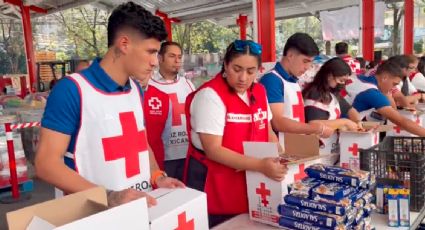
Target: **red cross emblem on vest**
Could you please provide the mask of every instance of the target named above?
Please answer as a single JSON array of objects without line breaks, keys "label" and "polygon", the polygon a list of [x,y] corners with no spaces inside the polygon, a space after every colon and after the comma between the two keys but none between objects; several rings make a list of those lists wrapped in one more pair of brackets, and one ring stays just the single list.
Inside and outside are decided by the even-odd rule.
[{"label": "red cross emblem on vest", "polygon": [[120,121],[122,128],[122,135],[118,136],[103,138],[102,143],[104,149],[104,153],[105,161],[113,161],[118,160],[123,158],[125,162],[126,177],[130,178],[136,175],[140,174],[140,170],[139,153],[147,151],[147,143],[145,130],[139,131],[137,125],[136,119],[134,113],[135,112],[125,112],[119,114]]},{"label": "red cross emblem on vest", "polygon": [[349,147],[348,151],[352,153],[353,156],[357,156],[358,154],[359,149],[358,148],[358,144],[355,143],[351,146],[353,147]]},{"label": "red cross emblem on vest", "polygon": [[262,124],[266,118],[267,120],[267,113],[266,111],[262,111],[262,109],[260,108],[258,108],[257,113],[254,114],[254,122],[260,121]]},{"label": "red cross emblem on vest", "polygon": [[337,108],[335,109],[336,119],[339,119],[341,115],[340,109]]},{"label": "red cross emblem on vest", "polygon": [[303,164],[299,164],[299,173],[295,174],[294,175],[294,181],[298,181],[303,179],[308,176],[305,173],[305,165]]},{"label": "red cross emblem on vest", "polygon": [[172,104],[172,126],[181,126],[182,124],[182,120],[181,115],[184,115],[185,111],[185,103],[179,103],[178,98],[176,93],[168,94]]},{"label": "red cross emblem on vest", "polygon": [[178,227],[174,229],[177,230],[194,230],[195,228],[194,223],[194,219],[192,219],[188,221],[186,221],[186,212],[184,212],[178,215]]},{"label": "red cross emblem on vest", "polygon": [[269,202],[266,197],[271,195],[271,191],[270,190],[266,188],[265,183],[261,182],[263,183],[260,183],[260,187],[258,188],[256,188],[256,194],[260,195],[261,199],[261,203],[266,207],[268,206]]},{"label": "red cross emblem on vest", "polygon": [[398,134],[402,133],[401,132],[401,127],[397,125],[393,127],[394,131]]},{"label": "red cross emblem on vest", "polygon": [[156,110],[160,109],[162,105],[162,102],[157,98],[159,97],[153,97],[148,100],[148,105],[152,108],[150,109]]},{"label": "red cross emblem on vest", "polygon": [[296,104],[292,105],[292,111],[293,117],[294,119],[298,118],[300,122],[304,123],[305,122],[304,107],[302,94],[299,90],[297,93],[298,104]]}]

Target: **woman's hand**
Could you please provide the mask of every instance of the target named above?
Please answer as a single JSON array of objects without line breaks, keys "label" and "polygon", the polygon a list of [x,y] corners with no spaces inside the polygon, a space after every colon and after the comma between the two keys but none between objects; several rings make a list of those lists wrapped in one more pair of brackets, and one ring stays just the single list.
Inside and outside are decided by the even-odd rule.
[{"label": "woman's hand", "polygon": [[285,164],[281,164],[279,158],[275,157],[276,158],[269,157],[261,159],[261,165],[260,172],[267,176],[268,177],[276,181],[282,181],[284,178],[287,172],[287,167]]}]

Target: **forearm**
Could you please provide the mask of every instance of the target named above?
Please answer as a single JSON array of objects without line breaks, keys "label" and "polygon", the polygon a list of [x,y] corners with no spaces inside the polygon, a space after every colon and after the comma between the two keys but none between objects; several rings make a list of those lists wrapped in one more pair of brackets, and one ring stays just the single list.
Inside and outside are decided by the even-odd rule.
[{"label": "forearm", "polygon": [[45,159],[41,160],[36,158],[35,166],[37,177],[51,184],[60,189],[66,193],[74,193],[86,190],[98,186],[90,182],[85,179],[75,171],[71,169],[65,165],[62,159],[58,160],[51,159],[49,160]]},{"label": "forearm", "polygon": [[152,176],[155,171],[159,170],[159,166],[158,165],[154,154],[153,151],[149,145],[148,147],[149,157],[150,171]]},{"label": "forearm", "polygon": [[272,121],[273,129],[278,131],[281,132],[285,132],[299,134],[319,134],[321,130],[318,130],[314,127],[308,124],[300,122],[298,122],[282,116],[278,117],[274,117]]},{"label": "forearm", "polygon": [[334,120],[314,120],[309,122],[312,123],[319,123],[325,125],[334,129],[339,129],[346,126],[347,119],[336,119]]},{"label": "forearm", "polygon": [[406,118],[404,118],[400,121],[394,121],[392,122],[400,127],[401,127],[408,132],[422,137],[425,137],[425,129],[420,126],[416,123]]},{"label": "forearm", "polygon": [[261,160],[256,158],[243,155],[233,151],[227,148],[220,146],[205,152],[208,158],[213,161],[217,162],[234,169],[239,170],[260,171],[261,165]]},{"label": "forearm", "polygon": [[361,121],[362,119],[360,114],[356,109],[352,108],[348,111],[348,118],[354,122],[356,122],[356,123]]}]

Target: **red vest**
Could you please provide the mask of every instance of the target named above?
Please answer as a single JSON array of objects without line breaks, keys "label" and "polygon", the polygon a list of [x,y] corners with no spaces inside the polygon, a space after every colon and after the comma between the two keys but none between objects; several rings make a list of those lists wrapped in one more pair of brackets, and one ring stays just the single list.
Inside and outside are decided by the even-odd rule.
[{"label": "red vest", "polygon": [[[262,85],[256,83],[251,90],[248,90],[248,98],[255,98],[255,100],[251,99],[251,105],[249,106],[228,86],[221,74],[218,74],[215,78],[201,86],[198,90],[188,96],[186,103],[186,117],[190,120],[190,105],[196,92],[207,87],[212,88],[219,96],[223,102],[226,108],[226,120],[222,142],[222,146],[232,150],[239,154],[243,154],[243,141],[251,141],[268,142],[268,121],[266,92]],[[248,203],[245,171],[238,172],[234,169],[208,159],[204,154],[196,150],[192,144],[189,147],[188,154],[204,164],[208,169],[204,190],[207,194],[208,210],[209,214],[239,214],[248,212]],[[190,122],[187,121],[189,134],[191,130]]]},{"label": "red vest", "polygon": [[147,134],[147,138],[148,142],[154,153],[157,162],[161,170],[164,170],[164,145],[162,139],[162,134],[168,117],[169,111],[169,99],[168,94],[165,93],[153,86],[149,85],[147,89],[144,94],[143,109],[146,123],[145,125]]}]

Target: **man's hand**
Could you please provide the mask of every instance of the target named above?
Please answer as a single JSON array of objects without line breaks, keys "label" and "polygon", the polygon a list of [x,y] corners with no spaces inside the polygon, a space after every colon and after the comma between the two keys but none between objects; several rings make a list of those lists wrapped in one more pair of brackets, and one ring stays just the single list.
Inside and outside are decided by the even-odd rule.
[{"label": "man's hand", "polygon": [[107,196],[108,204],[110,208],[118,206],[143,197],[146,197],[147,202],[148,206],[149,207],[153,206],[157,204],[157,201],[152,197],[147,194],[147,193],[135,190],[136,189],[124,189],[126,190],[116,191],[109,191]]},{"label": "man's hand", "polygon": [[159,188],[184,188],[185,186],[182,182],[174,178],[169,177],[165,176],[161,176],[156,180],[156,184],[158,187]]}]

